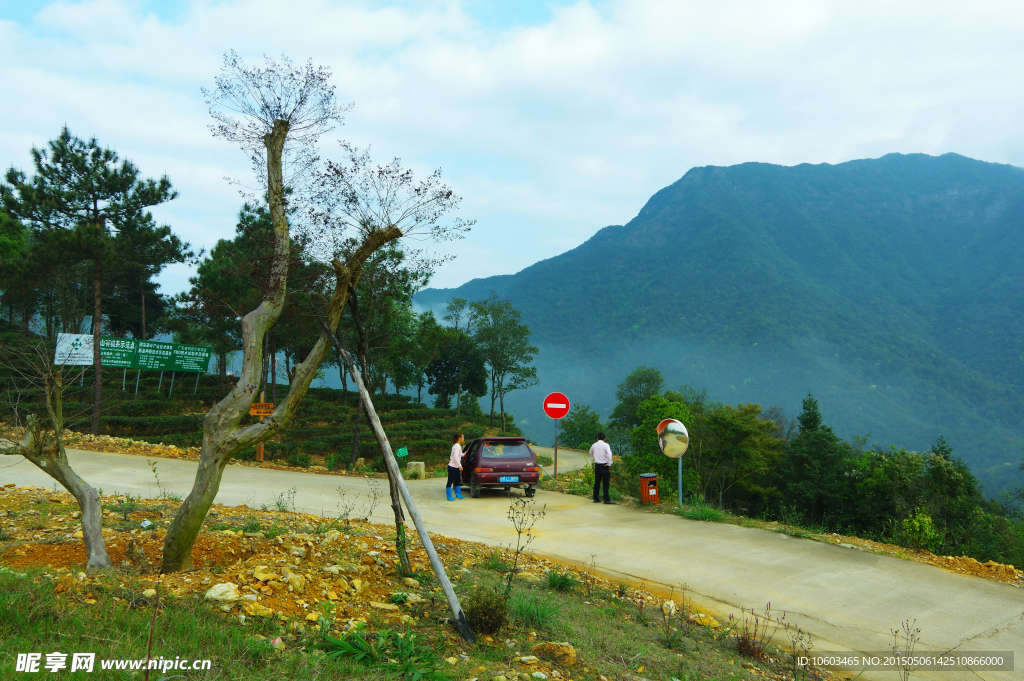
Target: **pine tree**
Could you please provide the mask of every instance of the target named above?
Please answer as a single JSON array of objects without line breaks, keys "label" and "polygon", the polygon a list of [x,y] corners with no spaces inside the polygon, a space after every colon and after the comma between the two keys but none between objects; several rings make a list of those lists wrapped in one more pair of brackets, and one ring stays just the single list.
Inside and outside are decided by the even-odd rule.
[{"label": "pine tree", "polygon": [[802,410],[797,419],[800,427],[800,432],[819,430],[822,426],[822,418],[820,414],[817,401],[809,391],[802,403]]},{"label": "pine tree", "polygon": [[104,287],[132,261],[126,258],[131,252],[128,235],[154,230],[152,217],[145,209],[173,199],[177,194],[167,177],[143,180],[137,167],[108,148],[101,148],[95,139],[85,141],[75,137],[65,126],[58,137],[41,150],[34,147],[31,151],[35,173],[32,177],[11,167],[0,190],[5,209],[33,232],[33,256],[28,260],[34,264],[37,276],[42,277],[48,272],[77,271],[89,279],[92,289],[93,364],[95,379],[91,432],[98,433],[102,394],[102,365],[100,353],[100,340],[102,329]]}]

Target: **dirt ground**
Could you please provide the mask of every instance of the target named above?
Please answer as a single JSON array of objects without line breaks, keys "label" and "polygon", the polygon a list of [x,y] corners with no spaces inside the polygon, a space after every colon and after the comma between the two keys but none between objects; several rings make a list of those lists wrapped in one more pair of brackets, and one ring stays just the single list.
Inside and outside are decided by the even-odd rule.
[{"label": "dirt ground", "polygon": [[[235,584],[241,597],[224,602],[245,615],[275,616],[298,621],[320,619],[317,603],[333,603],[338,623],[365,621],[371,616],[399,621],[436,610],[442,617],[447,610],[445,598],[431,576],[421,581],[398,577],[393,528],[356,520],[347,523],[311,515],[214,505],[192,550],[193,572],[157,575],[166,528],[180,503],[171,501],[141,500],[133,511],[123,497],[103,495],[105,547],[115,566],[136,571],[143,583],[170,595],[205,594],[216,584]],[[90,577],[83,573],[86,557],[81,537],[78,507],[71,494],[30,486],[16,488],[9,486],[0,491],[0,563],[13,570],[40,566],[61,583],[58,589],[79,592],[87,600]],[[431,540],[449,572],[475,567],[494,551],[488,547],[432,534]],[[409,534],[409,557],[415,574],[433,575],[425,551],[414,531]],[[539,581],[552,563],[524,555],[518,579]]]}]

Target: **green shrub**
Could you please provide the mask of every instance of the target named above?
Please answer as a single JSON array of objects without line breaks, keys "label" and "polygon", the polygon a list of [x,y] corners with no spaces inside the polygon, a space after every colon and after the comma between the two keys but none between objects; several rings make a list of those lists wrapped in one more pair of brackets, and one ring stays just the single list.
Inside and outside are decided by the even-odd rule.
[{"label": "green shrub", "polygon": [[486,569],[502,573],[506,572],[510,569],[510,565],[505,561],[497,550],[491,550],[480,565]]},{"label": "green shrub", "polygon": [[563,592],[572,591],[580,582],[571,574],[567,572],[548,571],[546,575],[547,586],[552,589]]},{"label": "green shrub", "polygon": [[534,591],[529,593],[521,592],[514,593],[508,604],[508,609],[512,619],[519,625],[530,628],[550,628],[559,617],[561,609],[561,605],[551,597],[542,593]]},{"label": "green shrub", "polygon": [[537,458],[539,464],[543,467],[549,467],[553,465],[553,459],[551,456],[543,455],[538,455]]},{"label": "green shrub", "polygon": [[481,425],[473,424],[474,425],[465,426],[462,430],[463,433],[467,442],[479,438],[483,437],[486,431],[486,427]]},{"label": "green shrub", "polygon": [[288,466],[307,468],[311,465],[312,461],[309,454],[301,453],[291,455],[287,459]]},{"label": "green shrub", "polygon": [[205,414],[193,414],[195,415],[161,416],[107,416],[101,417],[101,433],[115,436],[148,435],[152,436],[157,435],[187,433],[201,430]]},{"label": "green shrub", "polygon": [[479,587],[469,593],[462,603],[465,614],[472,628],[478,633],[492,635],[496,633],[507,623],[509,616],[509,600],[499,591],[491,588]]},{"label": "green shrub", "polygon": [[722,522],[726,519],[724,512],[706,503],[701,495],[694,494],[687,500],[686,505],[675,509],[674,512],[683,517],[694,520],[698,520],[706,522]]},{"label": "green shrub", "polygon": [[932,550],[938,542],[939,537],[931,517],[927,512],[918,508],[903,521],[902,526],[903,532],[911,548],[926,550]]}]

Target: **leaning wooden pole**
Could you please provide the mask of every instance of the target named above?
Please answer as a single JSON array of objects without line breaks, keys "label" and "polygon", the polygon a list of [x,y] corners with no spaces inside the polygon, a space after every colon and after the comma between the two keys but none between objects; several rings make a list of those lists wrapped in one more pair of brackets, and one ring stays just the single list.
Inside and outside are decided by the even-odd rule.
[{"label": "leaning wooden pole", "polygon": [[475,643],[475,635],[464,613],[444,568],[434,548],[428,532],[406,486],[391,447],[364,383],[351,355],[334,332],[326,323],[322,316],[318,314],[319,323],[345,363],[363,401],[370,424],[382,449],[389,476],[397,483],[401,496],[418,532],[421,541],[429,557],[431,565],[449,603],[456,626],[463,637],[470,643]]}]

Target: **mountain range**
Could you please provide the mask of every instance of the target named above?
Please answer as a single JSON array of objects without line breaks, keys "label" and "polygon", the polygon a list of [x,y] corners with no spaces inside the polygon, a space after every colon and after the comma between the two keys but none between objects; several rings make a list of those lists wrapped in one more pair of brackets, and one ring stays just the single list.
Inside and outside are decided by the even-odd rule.
[{"label": "mountain range", "polygon": [[453,296],[480,301],[493,290],[511,299],[533,332],[540,385],[511,394],[505,402],[531,438],[546,443],[554,438],[554,425],[540,411],[543,395],[556,389],[608,416],[614,406],[614,388],[630,370],[642,364],[660,369],[670,389],[686,382],[722,402],[781,405],[792,418],[809,391],[817,398],[825,421],[842,437],[867,436],[869,444],[924,450],[942,434],[994,494],[1019,483],[1024,404],[1024,169],[970,159],[959,155],[890,154],[878,159],[789,167],[760,163],[692,168],[680,180],[654,194],[630,223],[605,227],[579,247],[513,274],[477,279],[453,289],[424,289],[413,299],[419,308],[440,310]]}]

